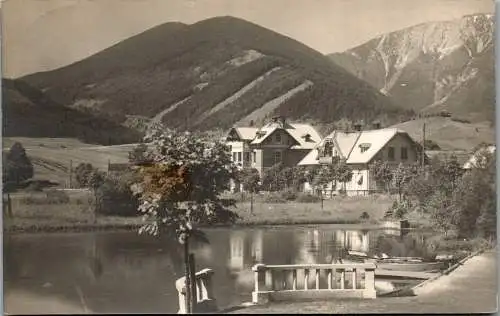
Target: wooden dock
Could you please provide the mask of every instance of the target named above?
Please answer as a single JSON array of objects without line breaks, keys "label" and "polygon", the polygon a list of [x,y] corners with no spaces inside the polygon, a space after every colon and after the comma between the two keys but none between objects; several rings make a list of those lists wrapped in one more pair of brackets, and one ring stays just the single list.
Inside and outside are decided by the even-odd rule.
[{"label": "wooden dock", "polygon": [[421,279],[429,279],[439,274],[439,273],[426,272],[408,271],[387,270],[381,269],[375,269],[375,276],[378,277],[385,277],[390,278],[388,277],[400,278]]}]

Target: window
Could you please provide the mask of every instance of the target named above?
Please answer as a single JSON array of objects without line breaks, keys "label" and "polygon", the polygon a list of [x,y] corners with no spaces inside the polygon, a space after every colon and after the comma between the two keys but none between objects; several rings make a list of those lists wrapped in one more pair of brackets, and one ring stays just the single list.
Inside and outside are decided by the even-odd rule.
[{"label": "window", "polygon": [[367,151],[371,146],[372,145],[368,143],[364,143],[359,145],[361,153],[363,153]]},{"label": "window", "polygon": [[324,156],[329,157],[333,156],[333,146],[331,142],[326,142],[324,148]]},{"label": "window", "polygon": [[277,164],[281,163],[282,159],[282,155],[281,151],[275,151],[274,154],[274,163]]},{"label": "window", "polygon": [[275,140],[277,143],[281,143],[282,142],[282,138],[280,133],[279,132],[275,134]]},{"label": "window", "polygon": [[253,154],[253,162],[256,163],[256,152],[255,151],[251,154]]},{"label": "window", "polygon": [[236,153],[238,154],[238,161],[242,161],[242,153],[240,152]]},{"label": "window", "polygon": [[393,161],[394,161],[395,157],[395,154],[394,147],[388,147],[388,160]]},{"label": "window", "polygon": [[250,153],[248,152],[244,152],[244,161],[246,162],[250,162]]},{"label": "window", "polygon": [[408,151],[406,147],[402,147],[401,150],[401,160],[407,160],[408,158]]},{"label": "window", "polygon": [[237,153],[235,152],[233,152],[233,161],[236,161],[237,159]]}]

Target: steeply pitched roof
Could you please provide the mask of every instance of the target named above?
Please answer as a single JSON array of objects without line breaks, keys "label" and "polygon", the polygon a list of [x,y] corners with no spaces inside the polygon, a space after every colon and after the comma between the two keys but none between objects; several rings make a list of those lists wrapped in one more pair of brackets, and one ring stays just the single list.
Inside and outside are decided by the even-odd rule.
[{"label": "steeply pitched roof", "polygon": [[246,140],[249,141],[254,139],[258,130],[258,128],[252,127],[236,127],[234,128],[242,140]]},{"label": "steeply pitched roof", "polygon": [[[346,163],[351,164],[361,164],[370,162],[375,156],[392,138],[398,134],[403,134],[409,137],[407,133],[401,130],[393,128],[370,130],[358,132],[347,133],[335,131],[326,137],[324,138],[333,140],[341,154],[346,159]],[[305,165],[318,164],[318,153],[316,148],[311,151],[298,165]],[[360,146],[365,146],[367,149],[361,153]],[[322,141],[319,146],[323,145],[325,141]],[[316,162],[313,164],[313,157]]]},{"label": "steeply pitched roof", "polygon": [[[289,124],[294,128],[292,129],[287,129],[287,132],[300,144],[290,147],[293,149],[312,149],[316,147],[319,143],[321,141],[321,137],[314,127],[308,124],[303,124],[293,123]],[[305,137],[309,134],[309,139]]]},{"label": "steeply pitched roof", "polygon": [[[287,123],[284,129],[297,143],[290,148],[293,149],[310,149],[314,148],[318,145],[321,140],[321,137],[314,127],[308,124],[304,124],[294,123],[289,124]],[[275,123],[269,123],[257,131],[263,134],[261,137],[256,137],[250,144],[260,144],[275,131],[282,126]],[[309,138],[306,138],[306,135],[309,135]]]}]

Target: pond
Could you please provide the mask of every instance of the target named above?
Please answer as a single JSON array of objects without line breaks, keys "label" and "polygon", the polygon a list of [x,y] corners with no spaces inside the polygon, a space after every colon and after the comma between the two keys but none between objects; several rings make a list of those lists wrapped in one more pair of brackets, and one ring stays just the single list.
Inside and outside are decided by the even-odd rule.
[{"label": "pond", "polygon": [[[4,293],[28,293],[42,299],[52,298],[78,306],[85,306],[88,311],[95,313],[176,313],[178,309],[178,297],[174,282],[184,273],[181,247],[167,238],[154,238],[150,236],[140,236],[135,232],[97,232],[99,233],[24,234],[4,235]],[[254,286],[251,267],[258,262],[269,264],[315,263],[329,263],[341,248],[370,253],[384,252],[392,256],[425,256],[427,234],[412,232],[403,236],[380,230],[361,230],[347,226],[321,225],[313,227],[300,226],[245,228],[231,229],[227,228],[209,229],[205,231],[211,244],[193,243],[191,249],[195,254],[197,271],[207,267],[214,269],[214,291],[219,307],[227,307],[251,300],[251,292]],[[387,286],[399,287],[409,283],[399,281],[380,284]],[[9,311],[9,300],[5,300],[5,309]]]}]

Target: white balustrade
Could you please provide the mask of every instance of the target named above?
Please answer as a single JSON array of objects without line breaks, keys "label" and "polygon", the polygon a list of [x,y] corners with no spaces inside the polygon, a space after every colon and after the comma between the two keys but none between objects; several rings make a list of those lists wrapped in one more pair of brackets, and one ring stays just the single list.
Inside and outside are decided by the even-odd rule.
[{"label": "white balustrade", "polygon": [[[195,312],[215,312],[217,309],[216,301],[213,293],[212,278],[214,273],[212,269],[203,269],[195,274],[196,294]],[[186,314],[186,290],[185,277],[181,277],[176,282],[176,288],[178,292],[179,300],[179,309],[178,314]]]},{"label": "white balustrade", "polygon": [[[309,299],[314,298],[321,299],[339,297],[349,298],[353,297],[364,298],[376,298],[375,283],[375,271],[376,267],[375,263],[356,263],[352,264],[306,264],[284,265],[272,265],[258,264],[253,267],[255,288],[252,294],[252,302],[258,304],[262,304],[271,301]],[[314,284],[311,288],[310,280],[311,272],[314,273]],[[266,275],[270,275],[270,280],[266,283]],[[301,272],[303,278],[299,277],[299,272]],[[282,284],[279,288],[274,284]],[[291,277],[291,282],[286,281]],[[278,280],[279,276],[282,280]]]}]

